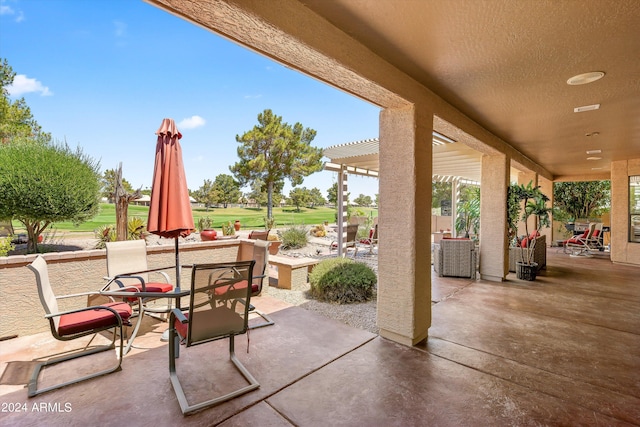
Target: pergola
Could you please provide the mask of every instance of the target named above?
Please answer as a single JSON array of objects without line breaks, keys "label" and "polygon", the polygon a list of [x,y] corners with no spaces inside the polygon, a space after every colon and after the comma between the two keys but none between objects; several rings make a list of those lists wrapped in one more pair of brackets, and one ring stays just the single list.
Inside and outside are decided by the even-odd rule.
[{"label": "pergola", "polygon": [[[346,196],[348,192],[347,178],[349,174],[379,178],[379,141],[377,137],[328,147],[324,151],[324,156],[331,160],[325,164],[325,170],[336,172],[338,176],[338,219],[338,247],[343,256],[345,251]],[[456,201],[452,206],[452,217],[457,217],[456,212],[458,185],[462,183],[479,184],[481,176],[481,153],[464,144],[437,132],[433,132],[432,146],[433,160],[433,182],[452,182],[452,200]]]}]

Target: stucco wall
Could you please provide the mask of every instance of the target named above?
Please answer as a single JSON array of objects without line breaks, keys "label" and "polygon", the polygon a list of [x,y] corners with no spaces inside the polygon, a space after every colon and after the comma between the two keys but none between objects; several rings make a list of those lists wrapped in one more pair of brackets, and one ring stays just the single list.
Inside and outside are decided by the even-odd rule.
[{"label": "stucco wall", "polygon": [[[0,257],[0,311],[3,320],[0,324],[0,338],[13,335],[29,335],[49,330],[49,322],[44,319],[44,312],[39,299],[34,274],[26,266],[34,260],[36,255]],[[50,253],[43,255],[48,265],[50,280],[54,292],[58,295],[65,295],[99,290],[105,284],[106,268],[106,250],[90,250],[72,252]],[[249,253],[243,248],[253,243],[240,240],[224,242],[202,242],[180,245],[180,265],[200,263],[235,261],[239,253]],[[174,246],[147,246],[149,268],[159,268],[165,266],[175,266],[175,257]],[[59,300],[59,309],[64,310],[86,306],[88,297]],[[181,276],[182,287],[190,285],[190,269],[183,269]],[[175,268],[167,271],[175,284]]]},{"label": "stucco wall", "polygon": [[611,259],[613,262],[637,265],[640,265],[640,243],[633,243],[628,241],[629,201],[629,182],[628,177],[632,175],[640,175],[640,158],[626,161],[616,161],[611,163]]}]

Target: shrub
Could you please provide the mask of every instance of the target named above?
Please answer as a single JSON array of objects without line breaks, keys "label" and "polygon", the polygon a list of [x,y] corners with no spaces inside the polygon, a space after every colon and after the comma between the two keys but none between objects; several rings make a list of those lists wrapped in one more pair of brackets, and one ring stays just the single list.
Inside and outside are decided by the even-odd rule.
[{"label": "shrub", "polygon": [[12,243],[12,236],[7,236],[9,237],[0,237],[0,256],[7,256],[8,252],[12,251],[15,247]]},{"label": "shrub", "polygon": [[304,247],[308,242],[308,237],[306,228],[303,226],[293,226],[293,227],[286,229],[283,231],[278,231],[278,235],[282,243],[282,249],[298,249]]},{"label": "shrub", "polygon": [[310,293],[314,298],[325,301],[336,302],[340,304],[368,301],[372,299],[374,290],[377,283],[377,277],[374,271],[370,267],[365,264],[356,262],[350,259],[340,257],[323,260],[315,267],[309,276],[311,288]]}]

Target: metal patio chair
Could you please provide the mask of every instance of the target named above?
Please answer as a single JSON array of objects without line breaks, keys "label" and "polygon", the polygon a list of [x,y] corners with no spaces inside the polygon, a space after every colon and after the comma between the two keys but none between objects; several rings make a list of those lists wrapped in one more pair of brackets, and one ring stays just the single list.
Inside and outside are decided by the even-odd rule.
[{"label": "metal patio chair", "polygon": [[[38,363],[34,370],[28,386],[28,396],[32,397],[42,393],[121,370],[121,363],[123,355],[123,325],[128,325],[132,310],[128,304],[121,302],[110,303],[99,306],[92,306],[60,312],[57,301],[59,299],[75,297],[84,297],[97,294],[96,292],[90,292],[60,296],[55,295],[50,284],[47,264],[42,256],[38,256],[28,267],[35,274],[39,297],[45,312],[45,316],[49,321],[52,334],[57,340],[68,341],[90,335],[94,335],[102,331],[113,329],[111,344],[92,347],[85,346],[81,352],[74,352]],[[115,348],[115,341],[119,331],[119,352],[115,366],[59,384],[38,389],[38,377],[43,368],[63,362]]]},{"label": "metal patio chair", "polygon": [[[170,318],[169,341],[169,363],[170,379],[183,414],[188,414],[201,409],[218,404],[258,388],[259,383],[236,357],[234,347],[234,336],[247,333],[251,288],[247,283],[251,280],[255,261],[239,261],[230,263],[192,265],[191,289],[188,313],[177,309],[172,310]],[[179,356],[178,338],[187,347],[208,343],[215,340],[228,338],[230,360],[249,384],[226,394],[194,404],[188,402],[176,370],[176,360]],[[215,291],[219,288],[224,288],[225,292],[219,293]]]}]

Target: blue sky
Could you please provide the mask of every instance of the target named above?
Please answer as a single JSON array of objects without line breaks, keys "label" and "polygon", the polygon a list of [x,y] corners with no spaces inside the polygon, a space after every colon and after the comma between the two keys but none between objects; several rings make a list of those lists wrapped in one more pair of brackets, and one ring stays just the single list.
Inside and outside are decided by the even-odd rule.
[{"label": "blue sky", "polygon": [[[150,187],[156,138],[154,134],[164,117],[174,118],[183,136],[181,142],[189,189],[193,190],[222,173],[230,174],[228,167],[237,161],[235,136],[250,130],[257,122],[257,115],[268,107],[290,124],[298,122],[317,131],[313,145],[322,148],[352,141],[378,137],[379,108],[278,64],[204,29],[180,19],[142,1],[124,0],[0,0],[0,57],[6,58],[17,75],[11,92],[13,98],[24,97],[38,123],[57,140],[82,148],[84,152],[100,162],[103,170],[116,168],[122,161],[124,177],[135,187]],[[378,191],[377,179],[353,176],[348,179],[352,198],[362,193],[373,197]],[[308,176],[302,185],[308,188],[318,187],[324,195],[335,180],[335,174],[324,171]],[[291,186],[287,184],[284,191],[287,196]]]}]

